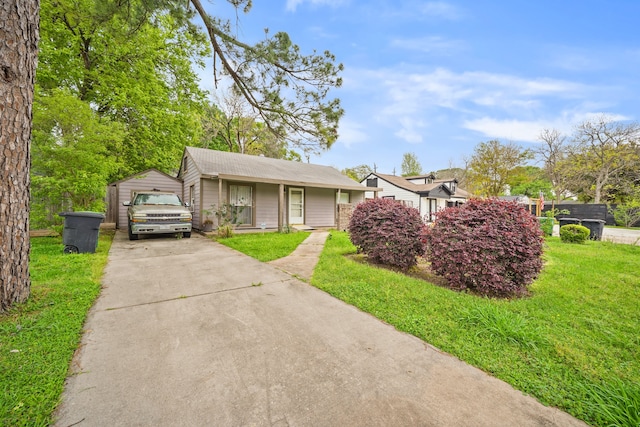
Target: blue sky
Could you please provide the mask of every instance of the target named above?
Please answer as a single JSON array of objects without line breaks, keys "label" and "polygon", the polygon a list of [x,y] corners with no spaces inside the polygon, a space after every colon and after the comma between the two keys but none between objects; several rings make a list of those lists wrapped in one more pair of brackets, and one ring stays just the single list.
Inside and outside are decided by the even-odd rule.
[{"label": "blue sky", "polygon": [[[544,128],[554,128],[570,134],[575,125],[595,115],[606,114],[618,120],[638,120],[640,104],[640,1],[636,0],[536,0],[465,0],[455,1],[255,0],[249,15],[239,14],[239,37],[252,43],[263,37],[265,27],[271,32],[286,31],[303,52],[330,50],[344,66],[342,87],[333,91],[332,95],[341,99],[345,114],[339,129],[340,137],[330,150],[309,159],[313,163],[328,165],[341,169],[362,164],[376,165],[378,172],[400,174],[403,153],[414,152],[426,172],[463,164],[463,157],[469,157],[478,143],[495,139],[531,148],[536,146],[538,136]],[[217,16],[232,16],[222,0],[207,4],[208,11]],[[210,77],[203,77],[202,87],[211,90]]]}]

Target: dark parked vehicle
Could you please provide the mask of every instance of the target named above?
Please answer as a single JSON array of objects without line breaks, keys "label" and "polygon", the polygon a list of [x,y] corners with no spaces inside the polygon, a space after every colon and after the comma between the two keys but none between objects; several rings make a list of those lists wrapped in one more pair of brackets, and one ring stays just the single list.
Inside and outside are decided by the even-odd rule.
[{"label": "dark parked vehicle", "polygon": [[191,236],[192,224],[192,214],[188,208],[188,204],[182,202],[176,194],[168,192],[153,191],[135,193],[133,201],[127,201],[122,204],[128,207],[128,232],[130,240],[137,240],[140,234],[158,234],[181,233],[183,237],[188,238]]}]

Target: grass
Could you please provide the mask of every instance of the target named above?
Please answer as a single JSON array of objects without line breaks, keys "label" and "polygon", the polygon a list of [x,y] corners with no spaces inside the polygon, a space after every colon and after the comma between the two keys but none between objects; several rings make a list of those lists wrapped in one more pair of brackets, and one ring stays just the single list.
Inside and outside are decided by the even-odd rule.
[{"label": "grass", "polygon": [[221,238],[215,239],[220,243],[237,250],[261,261],[266,262],[285,257],[295,250],[297,246],[309,236],[309,232],[298,231],[291,233],[276,233],[272,232],[266,233],[259,233],[237,234],[230,238]]},{"label": "grass", "polygon": [[531,297],[512,300],[495,300],[457,292],[391,271],[359,262],[351,255],[356,252],[345,233],[333,232],[333,238],[328,240],[312,279],[313,285],[393,325],[398,329],[412,334],[535,397],[544,404],[560,408],[593,425],[638,426],[640,415],[640,302],[640,247],[591,241],[583,245],[564,244],[557,238],[548,238],[545,253],[545,267],[541,275],[530,287]]},{"label": "grass", "polygon": [[100,280],[112,239],[112,234],[101,232],[97,252],[92,254],[64,255],[61,238],[44,237],[31,239],[30,273],[32,281],[30,298],[26,303],[16,305],[9,311],[0,315],[0,364],[2,397],[0,401],[0,426],[45,426],[50,425],[52,414],[59,402],[71,359],[79,344],[86,315],[100,291]]}]

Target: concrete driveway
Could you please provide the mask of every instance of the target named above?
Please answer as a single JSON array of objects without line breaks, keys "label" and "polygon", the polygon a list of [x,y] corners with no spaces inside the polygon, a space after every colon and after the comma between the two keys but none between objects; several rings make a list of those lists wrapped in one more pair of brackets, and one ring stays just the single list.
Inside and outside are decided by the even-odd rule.
[{"label": "concrete driveway", "polygon": [[581,422],[556,409],[545,407],[500,381],[372,317],[279,270],[194,234],[190,240],[165,237],[129,242],[125,233],[117,232],[103,280],[104,288],[89,316],[81,348],[75,358],[58,413],[57,426],[507,426],[585,426]]}]

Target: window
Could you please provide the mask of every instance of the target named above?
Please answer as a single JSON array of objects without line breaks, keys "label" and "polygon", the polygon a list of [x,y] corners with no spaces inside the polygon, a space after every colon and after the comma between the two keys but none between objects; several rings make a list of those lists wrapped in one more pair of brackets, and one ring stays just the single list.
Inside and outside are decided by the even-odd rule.
[{"label": "window", "polygon": [[237,224],[252,225],[253,221],[253,190],[252,186],[240,185],[229,185],[229,204],[231,205],[232,215],[232,221]]},{"label": "window", "polygon": [[188,162],[187,157],[186,155],[183,159],[183,173],[185,173],[186,174],[188,170]]},{"label": "window", "polygon": [[381,198],[386,199],[388,199],[395,200],[395,196],[384,196]]},{"label": "window", "polygon": [[367,179],[366,187],[377,187],[378,185],[378,179],[376,178],[369,178],[371,179]]},{"label": "window", "polygon": [[340,192],[339,195],[338,203],[341,204],[349,204],[350,202],[350,193],[348,192]]}]

